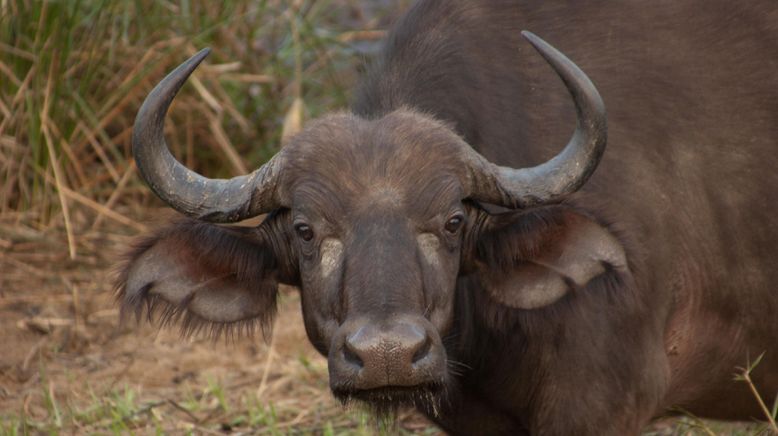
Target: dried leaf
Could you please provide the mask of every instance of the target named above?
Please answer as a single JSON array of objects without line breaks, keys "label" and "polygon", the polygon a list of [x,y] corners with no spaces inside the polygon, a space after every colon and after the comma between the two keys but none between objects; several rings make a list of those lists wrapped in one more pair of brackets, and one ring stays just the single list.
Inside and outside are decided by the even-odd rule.
[{"label": "dried leaf", "polygon": [[282,134],[282,146],[286,145],[289,139],[301,131],[304,122],[305,106],[304,101],[300,98],[295,98],[290,108],[287,112],[284,118]]}]

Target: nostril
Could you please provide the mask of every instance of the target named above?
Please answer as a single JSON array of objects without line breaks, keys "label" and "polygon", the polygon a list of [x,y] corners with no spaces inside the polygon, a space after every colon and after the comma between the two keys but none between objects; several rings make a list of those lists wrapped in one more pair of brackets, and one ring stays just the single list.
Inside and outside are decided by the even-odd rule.
[{"label": "nostril", "polygon": [[345,346],[343,350],[343,356],[346,362],[351,364],[360,368],[360,369],[364,367],[364,362],[359,356],[352,348],[349,342],[346,340]]},{"label": "nostril", "polygon": [[422,345],[417,349],[412,358],[412,364],[416,363],[422,359],[427,356],[430,350],[432,343],[430,336],[426,335],[426,339]]}]

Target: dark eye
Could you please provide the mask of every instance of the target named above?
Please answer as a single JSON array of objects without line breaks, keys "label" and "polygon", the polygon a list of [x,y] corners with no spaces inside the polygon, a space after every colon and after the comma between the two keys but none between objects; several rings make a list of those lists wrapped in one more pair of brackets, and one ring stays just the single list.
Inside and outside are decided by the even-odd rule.
[{"label": "dark eye", "polygon": [[456,214],[447,221],[445,225],[445,230],[450,233],[456,233],[460,228],[464,221],[464,216],[460,214]]},{"label": "dark eye", "polygon": [[297,234],[301,239],[307,242],[312,240],[314,236],[313,231],[309,225],[302,223],[294,225],[294,227]]}]

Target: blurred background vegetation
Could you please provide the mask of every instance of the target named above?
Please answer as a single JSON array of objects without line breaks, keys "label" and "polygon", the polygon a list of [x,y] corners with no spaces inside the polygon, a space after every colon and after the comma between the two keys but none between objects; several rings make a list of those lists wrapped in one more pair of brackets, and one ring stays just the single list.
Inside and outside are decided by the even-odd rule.
[{"label": "blurred background vegetation", "polygon": [[[279,149],[285,119],[288,129],[294,129],[301,119],[347,105],[347,90],[364,58],[375,51],[389,17],[385,11],[400,10],[401,1],[273,0],[215,2],[201,1],[1,0],[0,19],[0,213],[20,213],[19,218],[43,227],[60,218],[67,229],[70,256],[78,254],[79,235],[94,228],[107,218],[138,229],[143,228],[125,215],[114,213],[121,204],[143,202],[150,198],[136,176],[130,151],[130,137],[134,116],[146,94],[166,73],[202,47],[213,47],[213,52],[175,101],[166,124],[168,140],[176,156],[189,166],[212,177],[224,177],[247,172],[266,160]],[[73,219],[74,208],[93,215],[94,221]]]}]

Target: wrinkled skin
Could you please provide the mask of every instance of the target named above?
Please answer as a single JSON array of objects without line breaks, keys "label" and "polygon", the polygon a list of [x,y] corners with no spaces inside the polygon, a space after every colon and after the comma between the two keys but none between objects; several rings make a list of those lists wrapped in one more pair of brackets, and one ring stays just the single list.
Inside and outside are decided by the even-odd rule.
[{"label": "wrinkled skin", "polygon": [[[447,155],[446,144],[461,141],[447,129],[435,122],[410,113],[396,113],[372,123],[349,115],[338,115],[316,122],[289,147],[294,160],[288,169],[289,179],[282,184],[289,187],[294,204],[289,212],[291,227],[307,226],[313,235],[308,242],[303,234],[296,237],[304,316],[309,337],[318,350],[330,357],[331,384],[336,393],[390,385],[399,387],[443,383],[445,360],[440,337],[450,329],[453,306],[451,294],[459,265],[462,225],[446,229],[446,223],[454,217],[464,224],[465,210],[458,181],[463,171],[455,156]],[[416,364],[420,368],[406,374],[391,375],[391,363],[380,364],[374,369],[388,375],[356,374],[359,365],[349,363],[346,337],[372,325],[384,323],[387,331],[403,317],[417,330],[421,343],[409,347],[430,346],[430,352]],[[405,135],[439,151],[439,158],[419,165],[418,150],[404,141]],[[356,360],[370,361],[369,350],[355,349]],[[399,341],[397,332],[387,332],[388,340]],[[398,182],[419,179],[414,188]],[[387,363],[392,359],[392,352],[379,357]],[[381,145],[376,149],[362,147],[365,143]],[[368,348],[390,345],[364,344]]]},{"label": "wrinkled skin", "polygon": [[[367,401],[380,413],[411,403],[451,434],[636,434],[652,418],[679,407],[701,416],[728,419],[760,417],[760,410],[745,385],[731,381],[735,368],[766,351],[752,378],[767,400],[778,394],[778,301],[772,284],[778,281],[778,226],[773,225],[778,183],[778,79],[774,67],[778,45],[778,5],[764,0],[738,8],[728,2],[668,2],[598,5],[575,2],[537,5],[522,1],[421,1],[396,25],[385,51],[358,92],[352,114],[335,114],[313,122],[284,149],[290,158],[278,186],[291,201],[252,230],[182,219],[146,238],[133,251],[119,283],[123,309],[141,314],[146,307],[193,330],[266,326],[274,311],[278,283],[300,288],[306,330],[313,345],[329,359],[331,388],[337,397]],[[552,157],[573,127],[572,107],[557,80],[518,37],[520,28],[535,29],[578,62],[599,87],[609,108],[610,146],[596,174],[580,192],[560,204],[508,211],[481,204],[465,195],[468,177],[459,148],[463,140],[493,162],[522,168]]]}]

